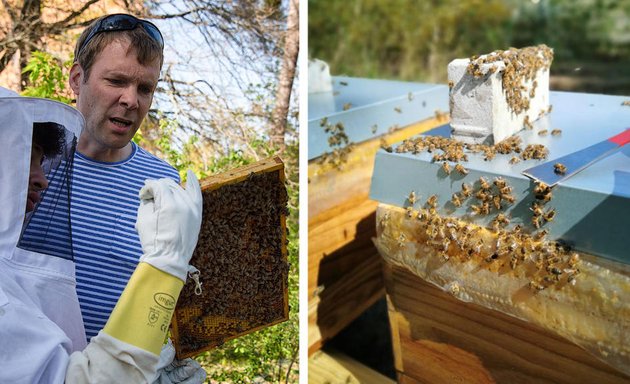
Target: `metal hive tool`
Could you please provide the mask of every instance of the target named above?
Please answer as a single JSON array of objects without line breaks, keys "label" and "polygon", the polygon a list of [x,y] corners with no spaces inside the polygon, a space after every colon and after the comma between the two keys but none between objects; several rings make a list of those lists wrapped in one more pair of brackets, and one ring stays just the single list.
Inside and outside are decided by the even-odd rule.
[{"label": "metal hive tool", "polygon": [[279,158],[275,157],[201,180],[203,200],[203,215],[199,240],[190,263],[200,270],[201,295],[195,295],[195,285],[190,280],[183,288],[173,317],[171,335],[179,359],[196,355],[220,345],[226,341],[287,320],[289,315],[288,298],[288,270],[286,240],[287,193],[285,186],[284,165]]}]

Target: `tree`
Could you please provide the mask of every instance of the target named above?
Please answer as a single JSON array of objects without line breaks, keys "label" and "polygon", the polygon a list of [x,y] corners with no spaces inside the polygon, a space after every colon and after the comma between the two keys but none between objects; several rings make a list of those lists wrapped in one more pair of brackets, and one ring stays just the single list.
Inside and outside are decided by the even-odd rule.
[{"label": "tree", "polygon": [[271,134],[272,142],[282,150],[284,150],[284,136],[285,136],[291,93],[295,76],[299,47],[299,0],[289,0],[289,12],[287,22],[287,31],[285,37],[285,46],[283,60],[282,70],[279,77],[279,84],[276,97],[276,105],[273,111],[272,118],[273,126],[271,130]]},{"label": "tree", "polygon": [[[286,75],[278,82],[280,65],[284,52],[284,40],[291,55],[297,56],[297,39],[290,36],[297,36],[297,7],[293,7],[296,16],[290,20],[296,28],[288,27],[286,13],[291,7],[289,0],[279,1],[236,0],[230,2],[203,0],[177,2],[154,0],[145,2],[137,0],[90,0],[86,2],[51,0],[5,0],[0,5],[0,73],[10,70],[11,65],[17,57],[17,68],[13,68],[15,77],[25,66],[34,50],[46,51],[57,57],[60,64],[70,58],[74,43],[82,29],[100,15],[111,12],[127,12],[156,21],[162,29],[170,31],[167,41],[167,58],[156,96],[156,104],[166,118],[178,118],[179,130],[173,137],[177,148],[183,148],[191,136],[196,136],[195,147],[199,157],[221,156],[236,148],[249,156],[260,157],[269,151],[250,145],[253,140],[269,141],[270,137],[277,137],[272,143],[281,145],[284,140],[278,140],[279,131],[271,131],[275,121],[277,127],[288,118],[293,127],[298,122],[290,117],[287,100],[292,84],[290,60],[285,60]],[[25,73],[17,84],[18,92],[29,83]],[[296,136],[295,131],[283,130],[284,134]],[[277,105],[277,111],[272,119],[272,105]],[[283,99],[274,100],[274,93]],[[152,116],[157,119],[155,109]]]}]

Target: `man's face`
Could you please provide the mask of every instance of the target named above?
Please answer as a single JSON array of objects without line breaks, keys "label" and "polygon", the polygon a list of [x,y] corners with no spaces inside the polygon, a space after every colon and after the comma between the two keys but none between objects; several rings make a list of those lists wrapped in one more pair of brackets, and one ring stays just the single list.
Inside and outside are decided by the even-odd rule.
[{"label": "man's face", "polygon": [[138,62],[135,49],[128,50],[130,43],[125,39],[118,39],[109,44],[95,59],[87,82],[85,82],[85,71],[75,62],[70,75],[70,84],[77,98],[77,107],[86,119],[86,125],[80,146],[88,151],[107,151],[114,152],[127,146],[148,112],[160,73],[160,62],[156,60],[148,65],[143,65]]},{"label": "man's face", "polygon": [[31,154],[31,160],[28,191],[27,197],[26,208],[26,213],[33,211],[36,205],[40,200],[40,192],[48,187],[48,181],[42,168],[42,165],[44,157],[43,149],[37,144],[33,143],[33,146]]}]

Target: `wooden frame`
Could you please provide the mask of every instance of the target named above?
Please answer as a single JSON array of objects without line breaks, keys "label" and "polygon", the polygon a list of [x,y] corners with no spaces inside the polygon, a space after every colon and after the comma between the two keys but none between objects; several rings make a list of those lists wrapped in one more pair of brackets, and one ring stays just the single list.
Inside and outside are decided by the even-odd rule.
[{"label": "wooden frame", "polygon": [[203,292],[199,296],[195,294],[195,283],[189,279],[179,298],[172,322],[172,336],[178,359],[194,356],[222,344],[226,341],[287,320],[289,316],[286,217],[287,192],[285,187],[284,165],[278,156],[205,178],[201,183],[204,205],[201,230],[198,244],[190,263],[199,269]]}]

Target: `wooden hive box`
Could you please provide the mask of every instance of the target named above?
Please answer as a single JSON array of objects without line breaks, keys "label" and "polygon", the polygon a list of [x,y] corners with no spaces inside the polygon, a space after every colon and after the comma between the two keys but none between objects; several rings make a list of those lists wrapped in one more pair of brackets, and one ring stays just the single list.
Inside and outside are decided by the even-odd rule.
[{"label": "wooden hive box", "polygon": [[280,158],[276,157],[244,166],[218,175],[211,176],[201,181],[203,200],[203,214],[199,240],[190,263],[199,270],[202,287],[202,295],[195,294],[195,285],[190,279],[183,289],[178,301],[172,322],[172,336],[178,359],[194,356],[222,344],[226,341],[286,320],[289,316],[288,295],[288,270],[286,240],[287,193],[285,186],[284,166]]},{"label": "wooden hive box", "polygon": [[[445,172],[442,164],[430,161],[436,153],[395,151],[377,153],[370,197],[380,202],[377,212],[377,244],[384,260],[385,282],[395,362],[399,383],[630,383],[630,257],[626,241],[630,224],[630,198],[624,187],[630,179],[630,165],[627,151],[618,151],[553,188],[552,193],[538,193],[536,184],[521,175],[522,170],[537,164],[537,160],[509,161],[513,155],[497,153],[494,160],[485,162],[483,154],[468,152],[467,173]],[[553,112],[534,126],[517,134],[523,145],[545,144],[551,159],[602,140],[627,128],[630,111],[623,108],[623,97],[559,92],[551,92]],[[515,200],[511,203],[503,201],[488,214],[478,212],[483,193],[497,194],[499,179],[508,184]],[[541,223],[534,212],[536,205],[557,213]],[[472,195],[455,205],[453,195],[463,196],[463,182],[472,187]],[[501,213],[510,223],[494,228],[492,223]],[[556,136],[537,134],[546,129],[561,129],[563,134]],[[419,196],[415,204],[409,200],[410,190]],[[482,177],[490,183],[490,188],[483,187]]]},{"label": "wooden hive box", "polygon": [[[331,94],[309,94],[308,237],[308,334],[309,356],[321,348],[325,341],[333,337],[384,295],[384,284],[380,257],[371,240],[375,236],[374,215],[377,203],[368,199],[368,195],[375,154],[379,148],[446,123],[447,117],[439,112],[448,109],[447,86],[343,77],[333,77],[333,90]],[[325,130],[338,127],[338,137],[347,134],[350,145],[339,149],[329,145],[334,135]],[[329,108],[321,107],[329,102]]]}]

